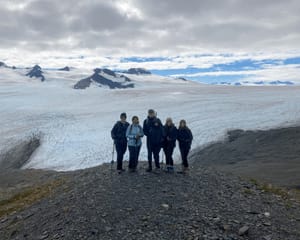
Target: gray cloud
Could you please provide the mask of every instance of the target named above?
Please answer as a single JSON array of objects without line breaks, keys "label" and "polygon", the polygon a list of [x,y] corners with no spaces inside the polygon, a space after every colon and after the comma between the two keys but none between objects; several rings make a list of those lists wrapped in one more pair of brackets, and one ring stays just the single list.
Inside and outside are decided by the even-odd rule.
[{"label": "gray cloud", "polygon": [[37,51],[52,50],[64,50],[97,49],[104,54],[130,55],[163,53],[174,54],[204,50],[211,51],[215,49],[224,50],[263,50],[271,48],[284,48],[295,49],[299,48],[300,32],[299,28],[300,18],[300,2],[296,0],[267,0],[263,1],[257,0],[246,1],[238,0],[226,0],[222,1],[212,0],[191,0],[187,1],[177,0],[166,0],[162,1],[150,0],[115,0],[111,1],[99,0],[74,1],[70,0],[40,0],[22,1],[15,0],[5,2],[0,10],[0,49],[8,49],[16,47]]}]

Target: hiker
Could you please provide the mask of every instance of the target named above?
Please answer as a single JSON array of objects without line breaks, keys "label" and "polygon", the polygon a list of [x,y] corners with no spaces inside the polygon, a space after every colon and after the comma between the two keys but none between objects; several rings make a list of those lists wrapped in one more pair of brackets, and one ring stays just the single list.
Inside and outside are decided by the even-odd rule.
[{"label": "hiker", "polygon": [[179,126],[178,130],[177,139],[179,143],[179,146],[182,160],[183,172],[184,173],[187,171],[189,166],[188,161],[188,155],[191,148],[193,137],[191,130],[188,128],[185,120],[181,120]]},{"label": "hiker", "polygon": [[123,168],[123,161],[124,155],[127,149],[127,144],[126,131],[129,125],[130,124],[126,121],[127,117],[126,113],[121,113],[120,117],[120,121],[117,121],[111,131],[111,136],[114,141],[115,146],[117,154],[117,169],[118,173],[122,173],[120,172],[125,171]]},{"label": "hiker", "polygon": [[129,156],[129,165],[128,167],[130,172],[135,172],[137,168],[139,155],[142,143],[141,139],[144,135],[143,130],[139,123],[139,120],[137,116],[133,116],[135,117],[132,117],[132,124],[128,127],[126,132],[126,136],[128,140]]},{"label": "hiker", "polygon": [[155,112],[153,109],[149,109],[151,110],[148,110],[148,117],[144,120],[143,127],[144,134],[147,136],[147,142],[148,158],[148,162],[149,166],[148,167],[147,172],[151,172],[152,170],[152,156],[153,154],[156,169],[160,169],[159,154],[162,146],[163,140],[163,127],[161,122],[159,118],[158,119]]},{"label": "hiker", "polygon": [[174,164],[172,156],[174,151],[174,149],[176,146],[177,133],[177,129],[173,122],[171,118],[167,118],[164,127],[164,136],[163,149],[165,154],[166,160],[166,164],[167,168],[166,171],[169,172],[173,172],[174,170],[173,166]]}]

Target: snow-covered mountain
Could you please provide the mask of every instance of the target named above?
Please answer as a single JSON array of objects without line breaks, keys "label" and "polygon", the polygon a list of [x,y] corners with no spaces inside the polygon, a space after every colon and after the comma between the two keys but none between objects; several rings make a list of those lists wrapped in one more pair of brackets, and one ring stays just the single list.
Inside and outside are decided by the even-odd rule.
[{"label": "snow-covered mountain", "polygon": [[98,68],[94,69],[94,74],[88,77],[77,82],[74,86],[75,89],[84,89],[90,87],[91,83],[101,87],[107,87],[111,89],[119,89],[132,88],[135,86],[134,85],[129,78],[123,75],[121,75],[112,71],[108,69],[103,69]]},{"label": "snow-covered mountain", "polygon": [[[281,88],[272,86],[268,87],[260,86],[254,88],[229,86],[217,86],[150,74],[142,75],[119,73],[106,69],[98,69],[94,72],[95,78],[102,75],[113,82],[120,80],[120,84],[134,84],[134,88],[112,89],[108,87],[97,87],[101,84],[91,79],[91,70],[71,68],[69,72],[56,69],[43,69],[44,83],[27,77],[28,69],[13,69],[0,67],[0,109],[1,113],[0,124],[0,152],[19,140],[37,133],[41,138],[41,145],[29,162],[26,167],[54,169],[59,170],[69,170],[89,167],[111,161],[112,143],[110,132],[113,125],[118,119],[121,112],[127,112],[129,122],[134,114],[139,116],[141,124],[146,117],[148,108],[154,108],[163,122],[168,117],[172,117],[176,125],[182,119],[186,119],[194,134],[193,148],[224,138],[227,129],[262,129],[293,124],[300,119],[300,93],[300,86],[294,86]],[[78,81],[88,78],[92,81],[89,88],[79,91],[73,88]],[[142,146],[141,159],[146,160],[145,138]],[[176,150],[174,159],[179,160],[179,154]]]}]

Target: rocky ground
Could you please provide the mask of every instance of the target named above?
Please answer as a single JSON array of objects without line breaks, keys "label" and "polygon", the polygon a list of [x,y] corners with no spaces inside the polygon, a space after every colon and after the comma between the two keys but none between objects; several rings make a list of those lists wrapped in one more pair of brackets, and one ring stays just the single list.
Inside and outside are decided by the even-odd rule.
[{"label": "rocky ground", "polygon": [[[111,170],[110,164],[105,164],[98,167],[72,172],[52,172],[48,171],[8,169],[0,174],[0,189],[2,193],[0,200],[0,239],[126,239],[214,239],[292,240],[300,240],[300,204],[288,191],[269,185],[265,185],[255,180],[248,180],[199,164],[194,155],[190,172],[186,174],[170,174],[162,171],[149,173],[145,173],[146,163],[140,162],[138,173],[131,173],[127,171],[120,175]],[[16,191],[15,185],[19,186]]]},{"label": "rocky ground", "polygon": [[296,189],[300,189],[300,127],[289,127],[287,128],[273,129],[265,131],[252,131],[234,130],[228,132],[228,138],[223,141],[212,144],[202,149],[196,150],[189,156],[196,166],[213,167],[219,170],[250,178],[258,179],[261,181],[274,184],[279,186]]}]

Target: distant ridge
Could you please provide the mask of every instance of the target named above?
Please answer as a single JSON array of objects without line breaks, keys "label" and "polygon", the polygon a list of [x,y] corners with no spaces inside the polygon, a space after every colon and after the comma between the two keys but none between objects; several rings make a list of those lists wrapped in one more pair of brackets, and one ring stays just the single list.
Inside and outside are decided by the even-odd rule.
[{"label": "distant ridge", "polygon": [[84,89],[90,87],[90,86],[93,82],[100,86],[100,87],[105,86],[109,87],[111,89],[117,89],[134,88],[134,83],[128,83],[132,81],[127,77],[123,75],[120,75],[109,69],[105,69],[97,68],[95,69],[94,70],[94,74],[87,78],[81,80],[77,82],[74,86],[75,89]]},{"label": "distant ridge", "polygon": [[131,68],[124,72],[125,73],[129,74],[142,75],[148,75],[152,74],[151,72],[143,68]]}]

